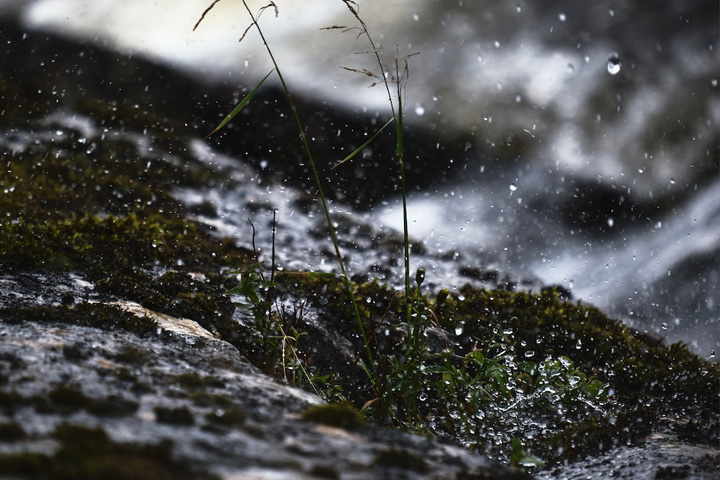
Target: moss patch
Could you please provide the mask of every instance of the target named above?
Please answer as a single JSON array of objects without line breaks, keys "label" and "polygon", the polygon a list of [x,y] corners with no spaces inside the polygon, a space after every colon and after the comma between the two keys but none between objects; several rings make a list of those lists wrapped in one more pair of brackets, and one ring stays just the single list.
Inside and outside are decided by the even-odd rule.
[{"label": "moss patch", "polygon": [[348,403],[337,403],[326,405],[316,405],[309,408],[303,412],[302,418],[309,421],[349,429],[366,427],[367,423],[365,419],[353,406]]},{"label": "moss patch", "polygon": [[161,423],[166,423],[176,425],[193,425],[195,422],[194,414],[186,407],[180,407],[174,408],[158,406],[154,410],[156,416],[156,420]]},{"label": "moss patch", "polygon": [[19,323],[23,321],[32,321],[42,323],[61,323],[74,324],[110,330],[115,329],[122,329],[140,335],[156,332],[157,326],[155,321],[145,317],[139,317],[112,305],[83,302],[73,307],[61,306],[54,307],[50,306],[26,307],[9,307],[0,309],[0,318],[11,323]]},{"label": "moss patch", "polygon": [[172,459],[170,441],[153,445],[143,445],[116,443],[110,440],[104,430],[68,424],[62,424],[55,429],[54,436],[60,445],[57,451],[51,455],[29,452],[0,454],[0,470],[6,475],[17,476],[30,479],[73,479],[80,478],[91,479],[135,480],[178,479],[209,480],[218,478],[213,475],[195,471],[187,466],[179,464]]}]

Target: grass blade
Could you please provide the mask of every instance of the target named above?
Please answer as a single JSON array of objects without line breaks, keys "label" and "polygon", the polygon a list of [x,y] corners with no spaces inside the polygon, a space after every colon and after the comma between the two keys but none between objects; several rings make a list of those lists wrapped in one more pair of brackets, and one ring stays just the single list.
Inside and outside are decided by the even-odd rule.
[{"label": "grass blade", "polygon": [[221,129],[235,117],[249,102],[254,95],[275,69],[273,68],[260,82],[248,95],[244,97],[240,103],[236,106],[214,130],[204,137],[206,139]]},{"label": "grass blade", "polygon": [[350,160],[358,154],[370,144],[388,125],[394,121],[394,118],[392,118],[387,122],[369,139],[358,148],[349,155],[332,167],[331,170],[333,170],[339,166]]}]

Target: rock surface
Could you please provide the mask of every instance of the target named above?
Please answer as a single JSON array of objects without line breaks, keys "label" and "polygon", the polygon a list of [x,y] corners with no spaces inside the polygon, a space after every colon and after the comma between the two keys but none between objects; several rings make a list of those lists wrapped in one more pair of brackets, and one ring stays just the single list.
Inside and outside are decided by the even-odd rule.
[{"label": "rock surface", "polygon": [[[362,479],[385,478],[524,478],[519,474],[452,444],[376,427],[349,429],[302,420],[301,413],[309,407],[321,403],[320,398],[266,376],[246,361],[231,344],[213,338],[194,322],[194,333],[185,321],[165,316],[165,324],[139,335],[121,329],[91,327],[57,321],[50,315],[38,322],[20,321],[5,313],[0,324],[0,359],[2,387],[0,394],[3,440],[0,444],[0,471],[21,478],[149,478],[302,479],[325,478]],[[77,458],[67,459],[62,453],[94,436],[106,443],[98,453],[92,450],[98,445],[84,445]],[[67,430],[72,427],[79,438],[69,437]]]}]

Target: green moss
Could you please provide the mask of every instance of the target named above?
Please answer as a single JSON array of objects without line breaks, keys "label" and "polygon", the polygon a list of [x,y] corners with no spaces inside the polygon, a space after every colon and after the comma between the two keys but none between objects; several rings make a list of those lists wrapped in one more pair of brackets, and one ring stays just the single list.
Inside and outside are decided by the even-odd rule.
[{"label": "green moss", "polygon": [[139,403],[123,398],[123,397],[111,395],[105,398],[95,399],[87,407],[88,412],[95,415],[105,417],[117,417],[131,415],[135,413],[139,407]]},{"label": "green moss", "polygon": [[65,323],[100,328],[108,330],[117,329],[125,330],[140,335],[156,332],[157,325],[154,320],[144,317],[139,317],[115,306],[101,303],[92,303],[82,302],[73,307],[61,306],[42,306],[21,308],[17,307],[8,307],[0,309],[0,317],[12,323],[16,323],[24,321],[30,321],[42,323]]},{"label": "green moss", "polygon": [[193,391],[188,394],[187,397],[194,404],[198,406],[204,407],[227,408],[232,406],[234,402],[232,398],[223,394],[212,394],[207,392],[197,391]]},{"label": "green moss", "polygon": [[63,347],[63,356],[68,360],[74,362],[78,362],[87,359],[91,354],[83,345],[79,344],[75,344],[73,345],[68,345]]},{"label": "green moss", "polygon": [[82,393],[79,389],[64,385],[59,385],[48,393],[47,397],[49,404],[42,401],[38,404],[38,410],[42,413],[72,413],[83,409],[91,404],[91,400]]},{"label": "green moss", "polygon": [[174,377],[173,382],[187,389],[196,389],[204,387],[205,383],[202,376],[195,372],[190,372],[177,375]]},{"label": "green moss", "polygon": [[124,416],[133,414],[139,407],[138,403],[113,394],[103,398],[93,398],[85,396],[79,389],[65,385],[58,385],[44,396],[36,396],[32,400],[38,413],[53,414],[61,414],[65,415],[84,410],[98,416]]},{"label": "green moss", "polygon": [[146,353],[134,347],[128,347],[123,348],[118,354],[114,355],[113,359],[118,362],[123,363],[129,364],[137,366],[145,365],[147,361],[147,357]]},{"label": "green moss", "polygon": [[26,400],[22,395],[15,391],[10,391],[0,390],[0,411],[8,413],[12,413],[18,408],[25,406]]},{"label": "green moss", "polygon": [[50,455],[28,452],[0,454],[0,470],[5,475],[31,479],[67,480],[81,478],[91,480],[154,480],[187,479],[208,480],[218,478],[210,474],[199,472],[191,466],[178,463],[172,459],[171,445],[168,441],[157,444],[128,444],[112,442],[104,430],[66,424],[62,424],[55,429],[54,436],[61,445],[54,454]]},{"label": "green moss", "polygon": [[318,405],[311,406],[303,412],[302,417],[305,420],[348,429],[362,428],[367,426],[367,422],[361,413],[348,403],[334,403],[336,404]]},{"label": "green moss", "polygon": [[536,358],[566,356],[572,359],[577,367],[592,372],[605,381],[610,381],[616,395],[631,404],[642,397],[660,407],[685,408],[692,406],[708,409],[715,400],[707,387],[709,383],[720,384],[720,366],[706,361],[693,354],[682,344],[667,346],[643,337],[619,321],[609,318],[596,308],[564,301],[553,291],[531,294],[524,292],[488,291],[465,286],[461,291],[462,301],[455,297],[452,308],[444,314],[464,324],[464,334],[479,348],[491,349],[489,344],[501,336],[514,348],[516,357],[523,358],[526,352],[532,350]]},{"label": "green moss", "polygon": [[414,471],[420,473],[426,473],[429,469],[424,459],[407,450],[396,448],[377,451],[375,458],[375,464],[381,466],[388,468],[395,468],[407,471]]},{"label": "green moss", "polygon": [[186,407],[171,408],[159,406],[154,408],[155,416],[156,414],[156,420],[161,423],[166,423],[176,425],[193,425],[195,422],[194,416],[190,410]]},{"label": "green moss", "polygon": [[118,272],[132,273],[139,267],[149,267],[157,264],[171,266],[182,263],[190,267],[206,262],[217,265],[223,260],[240,265],[245,257],[227,256],[230,252],[223,243],[211,238],[207,232],[201,232],[199,225],[185,220],[170,219],[154,214],[142,217],[134,213],[124,217],[109,216],[102,218],[88,215],[80,216],[71,215],[63,219],[52,218],[35,223],[22,218],[1,225],[0,236],[0,262],[6,270],[29,270],[46,269],[56,271],[82,271],[97,279]]},{"label": "green moss", "polygon": [[578,459],[609,448],[632,443],[643,438],[651,432],[659,417],[655,410],[642,408],[642,411],[618,412],[602,418],[593,417],[571,425],[556,434],[546,436],[534,442],[537,448],[543,448],[542,458],[550,462],[558,461],[562,459]]},{"label": "green moss", "polygon": [[313,466],[309,472],[311,476],[333,480],[338,480],[341,478],[340,474],[336,468],[330,465],[323,465],[319,464]]},{"label": "green moss", "polygon": [[236,408],[225,408],[223,409],[217,409],[206,415],[206,419],[209,423],[225,426],[233,426],[242,425],[246,419],[246,413]]},{"label": "green moss", "polygon": [[0,423],[0,442],[16,442],[25,439],[27,435],[24,429],[19,423],[15,422],[10,422],[8,423]]}]

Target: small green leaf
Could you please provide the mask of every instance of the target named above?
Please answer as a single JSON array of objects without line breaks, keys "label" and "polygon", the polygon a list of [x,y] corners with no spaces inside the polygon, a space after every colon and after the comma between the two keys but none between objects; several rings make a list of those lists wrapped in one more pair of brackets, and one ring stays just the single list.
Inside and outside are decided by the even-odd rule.
[{"label": "small green leaf", "polygon": [[341,165],[355,157],[358,154],[370,144],[388,125],[395,120],[392,118],[387,122],[368,140],[364,143],[358,148],[349,155],[332,167],[331,170],[336,168]]},{"label": "small green leaf", "polygon": [[249,102],[254,95],[271,74],[273,73],[274,69],[269,72],[251,92],[246,96],[243,99],[225,118],[214,130],[204,137],[206,139],[221,129],[235,117]]}]

